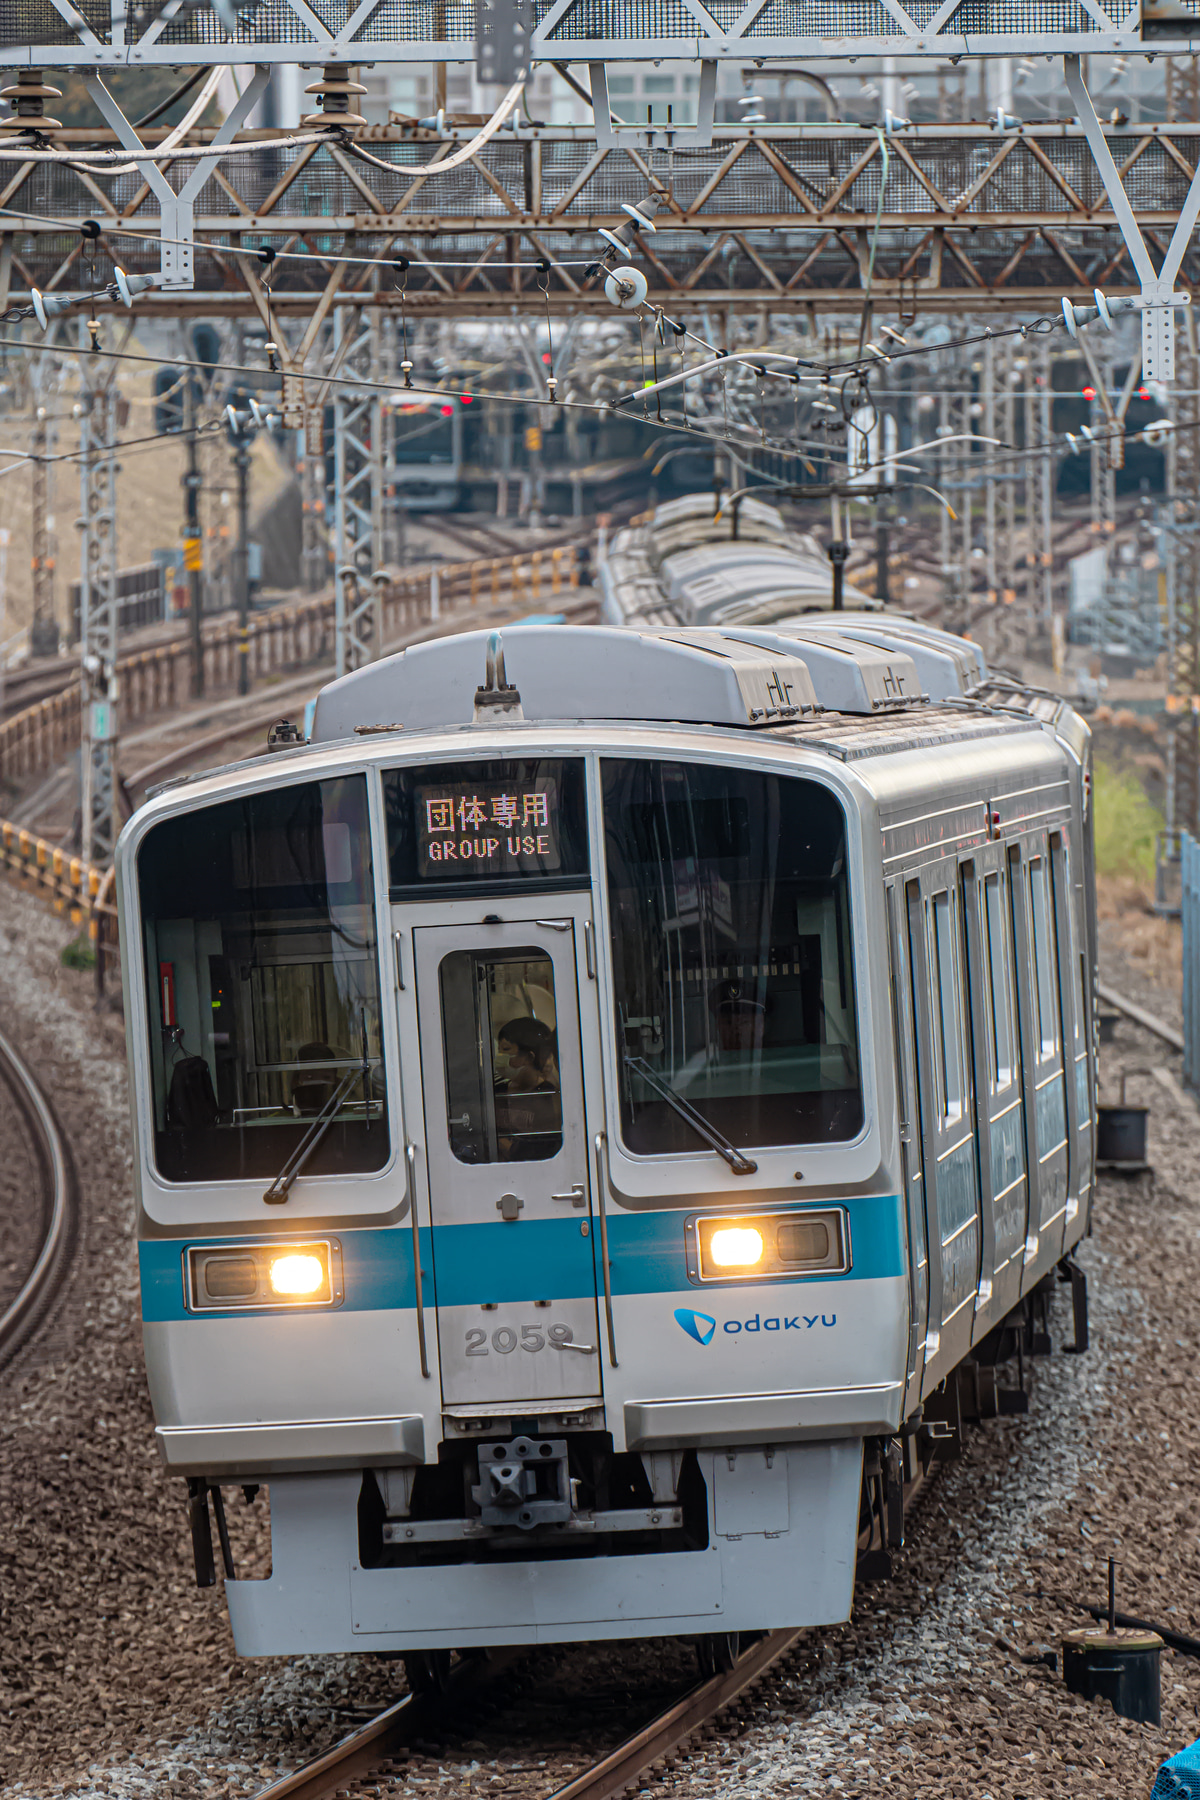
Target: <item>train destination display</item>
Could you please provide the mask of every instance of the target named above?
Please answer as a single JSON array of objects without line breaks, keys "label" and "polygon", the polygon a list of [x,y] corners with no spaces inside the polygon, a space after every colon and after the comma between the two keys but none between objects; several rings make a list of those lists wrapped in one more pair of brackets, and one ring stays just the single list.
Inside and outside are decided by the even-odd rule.
[{"label": "train destination display", "polygon": [[561,866],[557,782],[543,777],[535,786],[514,790],[477,784],[471,787],[417,786],[415,796],[419,876],[444,873],[447,865],[462,864],[478,869],[482,864],[501,875],[519,874],[532,863],[538,872],[557,872]]}]

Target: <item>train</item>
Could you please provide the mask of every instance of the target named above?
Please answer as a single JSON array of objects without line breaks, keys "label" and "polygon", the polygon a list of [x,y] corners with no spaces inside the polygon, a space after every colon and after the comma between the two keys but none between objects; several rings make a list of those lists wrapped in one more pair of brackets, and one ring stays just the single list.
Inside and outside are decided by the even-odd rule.
[{"label": "train", "polygon": [[[905,1488],[925,1461],[954,1453],[965,1418],[1026,1405],[1011,1359],[1050,1348],[1050,1293],[1068,1290],[1077,1349],[1087,1343],[1086,1286],[1074,1253],[1089,1227],[1095,1174],[1094,918],[1088,727],[1066,702],[987,670],[976,646],[899,614],[824,609],[753,622],[517,626],[432,639],[322,687],[307,742],[162,787],[128,821],[117,850],[144,1344],[157,1445],[166,1473],[184,1483],[198,1580],[215,1580],[214,1522],[234,1640],[242,1655],[369,1651],[403,1657],[414,1685],[443,1680],[452,1654],[491,1646],[667,1635],[694,1638],[706,1667],[727,1666],[746,1633],[845,1620],[864,1556],[887,1563],[902,1539]],[[270,1515],[270,1573],[243,1560],[238,1489]]]}]

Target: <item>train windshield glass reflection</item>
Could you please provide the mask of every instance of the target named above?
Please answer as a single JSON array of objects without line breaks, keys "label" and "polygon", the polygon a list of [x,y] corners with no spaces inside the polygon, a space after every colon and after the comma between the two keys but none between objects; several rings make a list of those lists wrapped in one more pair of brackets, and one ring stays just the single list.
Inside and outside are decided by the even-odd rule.
[{"label": "train windshield glass reflection", "polygon": [[623,1141],[635,1153],[696,1152],[701,1140],[661,1090],[668,1086],[737,1147],[846,1141],[859,1133],[863,1118],[852,964],[844,815],[833,795],[815,783],[747,770],[654,761],[606,760],[601,764],[618,1035],[622,1056],[621,1107]]},{"label": "train windshield glass reflection", "polygon": [[376,941],[365,777],[361,775],[254,794],[162,822],[148,833],[137,856],[146,961],[157,1166],[172,1181],[274,1177],[324,1108],[336,1102],[330,1127],[304,1167],[306,1176],[378,1169],[388,1156]]}]

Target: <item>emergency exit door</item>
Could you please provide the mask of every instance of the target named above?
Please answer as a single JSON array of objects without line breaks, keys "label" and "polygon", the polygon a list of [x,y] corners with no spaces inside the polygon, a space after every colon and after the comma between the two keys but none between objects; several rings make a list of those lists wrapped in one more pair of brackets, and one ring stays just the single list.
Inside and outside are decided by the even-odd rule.
[{"label": "emergency exit door", "polygon": [[601,1393],[597,1295],[576,974],[575,918],[565,914],[535,921],[502,918],[472,926],[419,928],[413,931],[433,1250],[433,1283],[444,1405],[525,1407],[596,1398]]}]

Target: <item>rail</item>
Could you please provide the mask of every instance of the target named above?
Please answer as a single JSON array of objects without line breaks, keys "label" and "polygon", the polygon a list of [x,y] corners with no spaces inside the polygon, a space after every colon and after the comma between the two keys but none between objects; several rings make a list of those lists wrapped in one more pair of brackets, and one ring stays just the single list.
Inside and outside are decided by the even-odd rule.
[{"label": "rail", "polygon": [[9,1091],[15,1111],[19,1114],[32,1138],[44,1188],[46,1226],[37,1257],[16,1296],[0,1314],[0,1367],[4,1366],[27,1337],[62,1280],[68,1262],[77,1221],[78,1199],[73,1163],[49,1103],[30,1069],[5,1037],[0,1037],[0,1077]]},{"label": "rail", "polygon": [[[498,601],[503,589],[517,602],[535,606],[581,585],[581,544],[571,542],[506,556],[480,559],[396,576],[383,587],[383,632],[389,637],[454,611]],[[254,615],[249,622],[246,651],[250,683],[285,670],[331,657],[336,603],[327,595]],[[73,685],[20,711],[0,725],[0,778],[18,782],[49,769],[77,748],[81,734],[81,689]],[[193,656],[191,638],[183,638],[121,658],[117,667],[123,725],[181,705],[188,696]],[[203,646],[205,692],[235,689],[242,634],[237,620],[224,620],[205,628]]]}]

